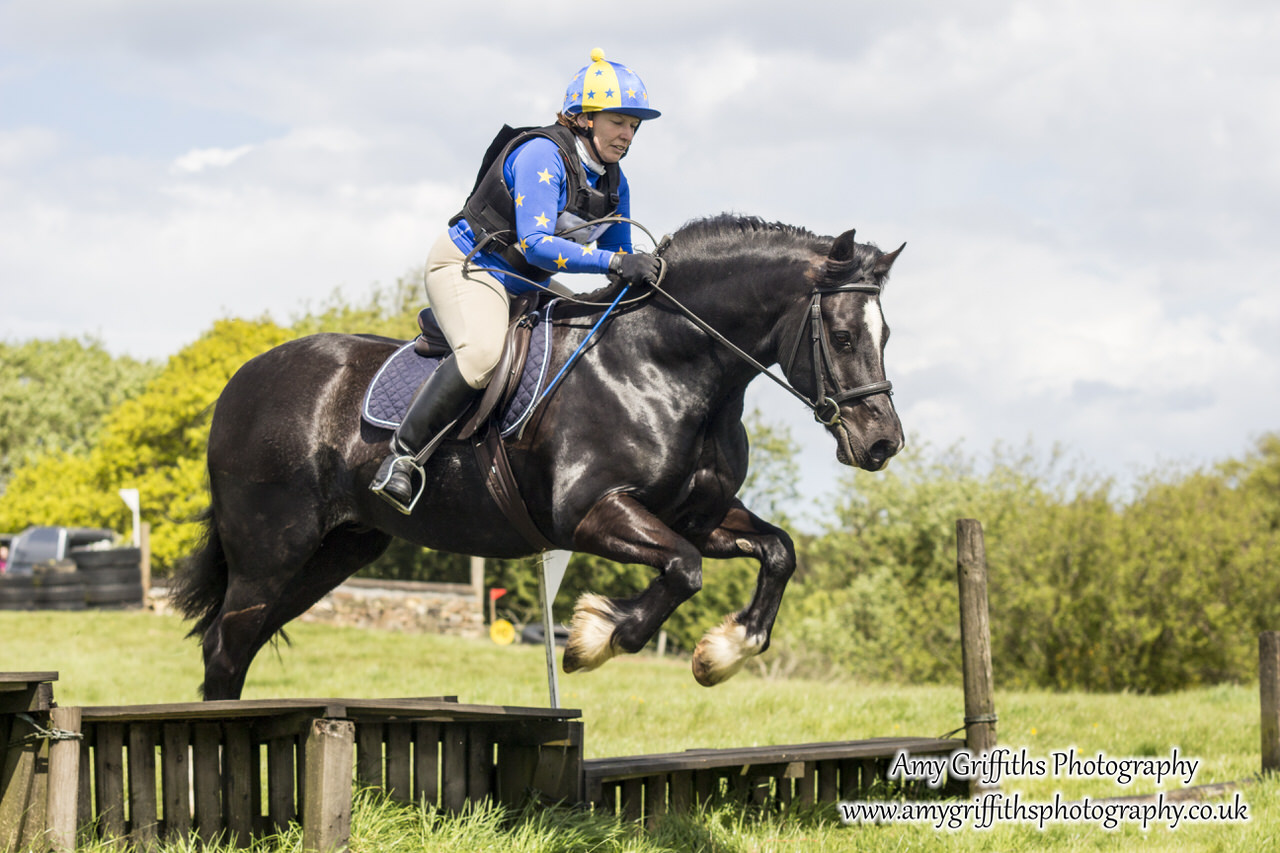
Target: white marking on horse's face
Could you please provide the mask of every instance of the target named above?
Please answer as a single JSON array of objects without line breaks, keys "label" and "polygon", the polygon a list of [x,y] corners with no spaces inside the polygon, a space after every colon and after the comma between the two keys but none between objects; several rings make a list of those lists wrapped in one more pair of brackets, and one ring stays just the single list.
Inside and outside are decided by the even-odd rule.
[{"label": "white marking on horse's face", "polygon": [[878,299],[867,299],[864,308],[864,322],[868,335],[870,336],[876,352],[880,352],[884,342],[883,338],[885,325],[881,308]]}]

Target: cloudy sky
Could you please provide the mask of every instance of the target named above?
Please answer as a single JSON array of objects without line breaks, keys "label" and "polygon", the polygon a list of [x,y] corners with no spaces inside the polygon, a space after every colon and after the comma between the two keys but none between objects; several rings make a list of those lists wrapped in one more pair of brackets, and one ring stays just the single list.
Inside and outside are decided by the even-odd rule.
[{"label": "cloudy sky", "polygon": [[[225,316],[289,318],[338,289],[353,298],[412,271],[469,188],[480,154],[499,125],[545,123],[593,46],[640,72],[664,117],[644,126],[626,164],[637,217],[658,234],[720,210],[754,214],[832,235],[855,226],[861,238],[889,247],[908,241],[883,304],[894,333],[887,360],[904,426],[922,442],[986,453],[994,444],[1060,446],[1091,470],[1125,479],[1162,463],[1195,465],[1245,453],[1260,434],[1280,427],[1280,291],[1280,6],[1263,0],[1134,0],[779,3],[775,1],[597,3],[589,20],[584,3],[490,1],[480,5],[416,0],[0,0],[0,340],[94,335],[114,352],[163,359]],[[834,485],[833,442],[788,401],[756,384],[755,399],[790,422],[804,444],[805,490],[815,495]]]}]

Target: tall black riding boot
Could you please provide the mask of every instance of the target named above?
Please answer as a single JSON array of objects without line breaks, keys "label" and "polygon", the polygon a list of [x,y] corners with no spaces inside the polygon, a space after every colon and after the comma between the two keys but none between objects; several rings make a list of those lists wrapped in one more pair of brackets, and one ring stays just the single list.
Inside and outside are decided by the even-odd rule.
[{"label": "tall black riding boot", "polygon": [[417,391],[400,426],[396,430],[391,442],[391,454],[384,460],[369,488],[405,515],[411,512],[415,494],[411,475],[426,459],[416,460],[417,454],[460,416],[478,392],[467,383],[457,368],[456,359],[451,355],[444,359]]}]

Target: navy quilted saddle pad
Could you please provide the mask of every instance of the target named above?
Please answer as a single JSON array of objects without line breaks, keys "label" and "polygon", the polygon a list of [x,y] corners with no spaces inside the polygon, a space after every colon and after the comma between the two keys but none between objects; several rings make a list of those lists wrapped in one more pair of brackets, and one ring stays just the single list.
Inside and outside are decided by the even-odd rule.
[{"label": "navy quilted saddle pad", "polygon": [[[416,391],[438,366],[441,358],[421,356],[414,351],[414,342],[410,341],[396,350],[378,370],[365,394],[361,408],[361,417],[372,425],[393,429],[400,424]],[[504,437],[518,431],[532,413],[547,378],[552,325],[549,318],[554,303],[531,315],[534,325],[529,344],[529,351],[517,389],[505,411],[500,413],[500,433]]]}]

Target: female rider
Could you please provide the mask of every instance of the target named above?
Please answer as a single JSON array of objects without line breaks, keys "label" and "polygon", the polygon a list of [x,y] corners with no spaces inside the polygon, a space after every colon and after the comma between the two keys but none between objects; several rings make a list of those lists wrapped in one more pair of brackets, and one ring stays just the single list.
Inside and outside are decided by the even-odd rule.
[{"label": "female rider", "polygon": [[[591,52],[591,62],[570,81],[556,125],[518,133],[492,162],[461,211],[431,249],[427,259],[426,290],[434,315],[452,350],[418,390],[391,441],[391,447],[370,488],[404,514],[410,512],[414,494],[412,472],[421,470],[418,454],[456,420],[488,382],[502,352],[508,321],[509,295],[524,293],[557,272],[608,273],[630,283],[655,283],[659,265],[654,255],[632,251],[630,227],[626,222],[577,227],[610,214],[630,216],[629,185],[617,164],[627,153],[640,122],[661,115],[649,105],[647,91],[639,76],[623,65],[607,61],[599,47]],[[478,248],[465,274],[464,259]]]}]

